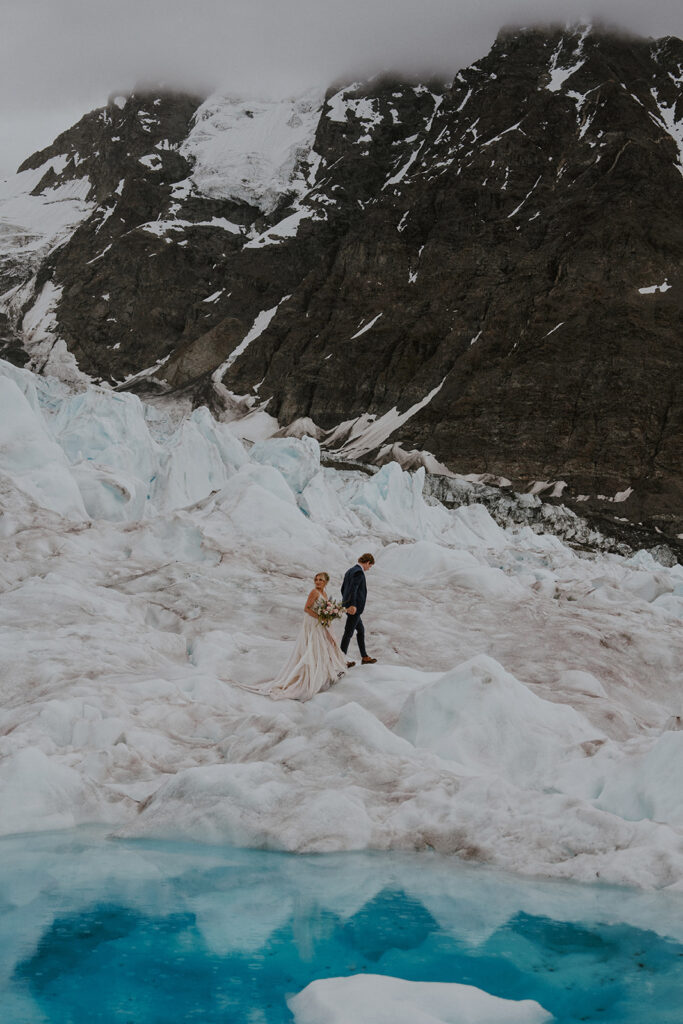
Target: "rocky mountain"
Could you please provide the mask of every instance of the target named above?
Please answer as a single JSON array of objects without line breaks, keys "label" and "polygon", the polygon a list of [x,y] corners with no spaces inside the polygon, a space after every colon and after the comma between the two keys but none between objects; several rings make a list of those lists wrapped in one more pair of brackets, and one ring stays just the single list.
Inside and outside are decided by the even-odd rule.
[{"label": "rocky mountain", "polygon": [[312,431],[339,458],[383,461],[392,457],[493,480],[559,499],[580,512],[639,524],[674,543],[683,531],[683,420],[681,320],[683,232],[683,44],[679,39],[645,40],[581,27],[503,31],[488,56],[456,74],[451,83],[413,82],[386,76],[284,101],[142,93],[114,98],[25,162],[4,188],[0,208],[0,355],[72,379],[83,373],[117,388],[188,394],[224,416],[276,417],[281,426]]}]

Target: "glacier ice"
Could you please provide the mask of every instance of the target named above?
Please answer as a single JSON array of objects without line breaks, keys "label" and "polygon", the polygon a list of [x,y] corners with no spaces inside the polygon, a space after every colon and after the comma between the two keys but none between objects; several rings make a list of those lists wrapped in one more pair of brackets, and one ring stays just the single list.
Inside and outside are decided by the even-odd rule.
[{"label": "glacier ice", "polygon": [[[449,509],[423,493],[424,469],[411,474],[392,461],[373,474],[321,466],[318,442],[308,436],[240,439],[239,424],[217,423],[206,409],[190,411],[83,384],[67,385],[0,362],[0,649],[2,706],[0,710],[0,830],[35,831],[98,821],[126,836],[179,836],[296,851],[430,848],[532,874],[683,889],[683,815],[675,781],[682,733],[668,730],[681,716],[683,568],[658,565],[649,555],[581,554],[512,520],[504,529],[477,503]],[[364,619],[376,665],[353,668],[336,687],[304,704],[272,701],[243,688],[274,676],[289,653],[313,573],[326,568],[334,595],[345,570],[366,549],[376,554]]]}]

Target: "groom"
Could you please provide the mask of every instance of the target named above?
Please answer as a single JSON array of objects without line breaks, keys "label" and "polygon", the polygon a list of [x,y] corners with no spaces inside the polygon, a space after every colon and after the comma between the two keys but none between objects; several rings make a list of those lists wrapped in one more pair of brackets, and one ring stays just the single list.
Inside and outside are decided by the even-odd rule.
[{"label": "groom", "polygon": [[[358,560],[357,564],[351,567],[346,573],[344,577],[341,590],[343,602],[347,616],[346,624],[340,646],[342,651],[346,656],[352,636],[355,630],[362,660],[362,664],[375,664],[377,659],[369,657],[366,650],[364,628],[361,617],[366,601],[367,589],[365,575],[374,563],[373,554],[365,553]],[[347,661],[347,668],[356,664],[352,661]]]}]

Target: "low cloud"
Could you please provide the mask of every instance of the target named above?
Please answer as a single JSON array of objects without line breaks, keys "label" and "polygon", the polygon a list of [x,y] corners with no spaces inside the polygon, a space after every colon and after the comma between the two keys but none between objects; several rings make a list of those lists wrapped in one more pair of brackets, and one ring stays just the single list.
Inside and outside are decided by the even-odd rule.
[{"label": "low cloud", "polygon": [[218,87],[261,95],[283,95],[348,77],[361,77],[386,69],[450,78],[461,67],[487,53],[501,25],[569,22],[601,19],[642,35],[683,34],[683,16],[679,0],[652,0],[647,6],[633,0],[602,0],[591,5],[570,0],[421,0],[345,0],[337,5],[324,0],[115,0],[11,0],[5,5],[1,58],[0,173],[10,173],[27,154],[48,143],[82,113],[104,103],[111,92],[128,91],[140,82],[157,82],[202,93]]}]

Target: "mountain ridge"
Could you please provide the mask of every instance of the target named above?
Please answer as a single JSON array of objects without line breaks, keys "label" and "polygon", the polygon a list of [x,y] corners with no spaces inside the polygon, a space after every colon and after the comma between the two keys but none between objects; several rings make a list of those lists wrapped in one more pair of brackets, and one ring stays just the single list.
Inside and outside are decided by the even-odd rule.
[{"label": "mountain ridge", "polygon": [[[407,83],[387,76],[327,91],[312,129],[294,100],[280,119],[243,100],[238,120],[215,98],[136,95],[81,120],[91,137],[89,156],[48,148],[22,164],[24,174],[67,155],[67,164],[47,167],[32,189],[38,196],[74,187],[80,165],[90,174],[89,207],[73,233],[21,274],[10,257],[11,296],[3,302],[34,367],[55,368],[55,337],[83,371],[116,387],[189,392],[221,416],[266,406],[282,425],[311,420],[342,456],[382,459],[399,441],[459,472],[508,477],[521,490],[543,485],[576,509],[644,522],[674,540],[681,531],[683,42],[670,37],[657,43],[583,29],[502,31],[489,54],[460,71],[449,85]],[[305,140],[268,204],[254,202],[248,183],[207,196],[198,179],[197,112],[214,104],[203,125],[216,152],[231,132],[252,140],[254,160],[278,140]],[[60,146],[86,140],[64,132]],[[236,178],[250,162],[233,159]]]}]

